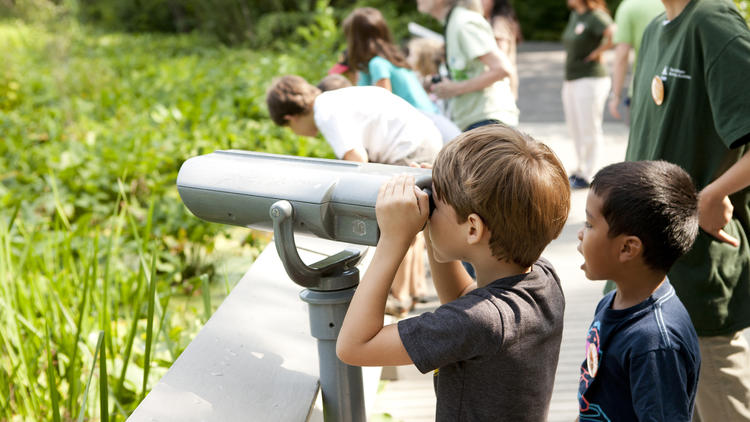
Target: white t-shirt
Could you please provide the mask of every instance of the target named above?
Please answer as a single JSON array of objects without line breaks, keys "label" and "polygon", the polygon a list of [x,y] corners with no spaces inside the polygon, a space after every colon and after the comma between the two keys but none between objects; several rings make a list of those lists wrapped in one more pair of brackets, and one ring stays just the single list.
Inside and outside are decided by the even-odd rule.
[{"label": "white t-shirt", "polygon": [[372,86],[342,88],[322,93],[314,101],[314,119],[318,129],[332,147],[336,156],[341,159],[345,153],[358,147],[366,150],[370,162],[389,164],[395,163],[407,157],[421,147],[427,147],[437,152],[442,147],[442,136],[431,120],[407,102],[384,88]]}]

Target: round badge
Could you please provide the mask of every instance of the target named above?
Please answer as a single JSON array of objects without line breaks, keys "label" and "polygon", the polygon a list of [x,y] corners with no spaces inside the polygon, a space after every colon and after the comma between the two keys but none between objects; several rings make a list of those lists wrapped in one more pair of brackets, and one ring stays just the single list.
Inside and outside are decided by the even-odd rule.
[{"label": "round badge", "polygon": [[656,105],[660,106],[663,102],[664,98],[664,84],[661,78],[657,74],[652,80],[651,89],[652,97]]},{"label": "round badge", "polygon": [[586,355],[586,359],[587,367],[589,374],[592,378],[595,377],[599,365],[598,360],[598,353],[596,345],[592,343],[589,343],[587,348]]},{"label": "round badge", "polygon": [[580,23],[580,21],[575,27],[575,29],[574,30],[576,35],[579,35],[583,33],[585,29],[585,27],[584,23]]}]

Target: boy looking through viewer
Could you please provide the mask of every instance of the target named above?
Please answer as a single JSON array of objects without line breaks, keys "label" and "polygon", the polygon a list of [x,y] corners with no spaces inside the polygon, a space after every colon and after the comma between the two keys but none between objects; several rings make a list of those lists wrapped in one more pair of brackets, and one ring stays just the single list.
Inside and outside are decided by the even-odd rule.
[{"label": "boy looking through viewer", "polygon": [[[440,421],[480,420],[544,421],[547,417],[562,336],[564,301],[559,279],[549,262],[540,258],[541,252],[562,230],[569,211],[570,193],[566,174],[559,160],[547,146],[513,129],[500,125],[490,125],[464,133],[445,146],[438,155],[433,171],[434,212],[429,216],[428,196],[414,187],[413,177],[398,176],[381,187],[376,206],[376,213],[381,235],[371,263],[354,295],[338,338],[337,353],[341,360],[352,365],[373,366],[414,364],[423,373],[436,369],[435,384],[437,400],[436,419]],[[388,292],[399,264],[411,241],[423,227],[435,286],[442,304],[439,309],[383,327],[383,312]],[[469,261],[476,270],[476,283],[463,269],[460,260]]]},{"label": "boy looking through viewer", "polygon": [[697,336],[687,312],[666,276],[673,263],[692,246],[698,231],[697,191],[689,175],[678,166],[664,161],[638,161],[618,163],[605,167],[595,175],[586,201],[586,224],[577,234],[580,241],[578,248],[585,261],[582,266],[587,278],[594,280],[613,280],[618,288],[604,297],[599,303],[586,339],[586,357],[581,367],[578,396],[581,421],[614,421],[655,420],[675,422],[692,420],[700,363],[700,355]]}]

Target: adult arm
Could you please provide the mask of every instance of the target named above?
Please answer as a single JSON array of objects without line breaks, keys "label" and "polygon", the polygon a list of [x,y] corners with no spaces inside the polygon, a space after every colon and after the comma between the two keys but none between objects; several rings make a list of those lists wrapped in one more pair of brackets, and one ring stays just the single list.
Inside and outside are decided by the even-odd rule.
[{"label": "adult arm", "polygon": [[434,255],[429,234],[429,230],[424,230],[424,236],[433,282],[439,297],[441,303],[448,303],[462,296],[476,288],[476,283],[467,272],[459,261],[455,261],[444,263],[436,262]]},{"label": "adult arm", "polygon": [[402,342],[396,324],[383,326],[384,311],[388,293],[398,268],[412,240],[425,224],[429,213],[429,205],[427,195],[416,187],[413,176],[400,175],[393,178],[380,188],[376,204],[376,215],[381,235],[371,263],[357,288],[344,320],[337,342],[337,356],[344,362],[351,365],[364,366],[403,365],[413,363]]},{"label": "adult arm", "polygon": [[622,118],[617,108],[621,101],[621,96],[627,71],[630,48],[629,43],[619,43],[614,47],[615,54],[612,72],[612,90],[608,105],[609,112],[614,118],[618,119]]},{"label": "adult arm", "polygon": [[750,186],[750,154],[746,154],[729,169],[700,192],[698,200],[699,224],[704,231],[723,242],[739,247],[739,240],[722,230],[731,220],[733,208],[728,196]]},{"label": "adult arm", "polygon": [[587,56],[584,61],[588,62],[595,61],[602,61],[602,54],[607,50],[613,47],[613,36],[616,29],[616,24],[610,23],[604,30],[602,36],[603,42]]},{"label": "adult arm", "polygon": [[342,157],[343,160],[350,161],[366,163],[368,162],[368,155],[365,149],[360,147],[356,147],[356,148],[346,151]]},{"label": "adult arm", "polygon": [[487,53],[477,58],[485,65],[485,71],[473,78],[463,81],[455,81],[445,80],[431,86],[431,91],[441,98],[450,98],[472,92],[483,90],[498,81],[510,76],[512,66],[508,57],[503,53],[498,50],[494,50]]}]

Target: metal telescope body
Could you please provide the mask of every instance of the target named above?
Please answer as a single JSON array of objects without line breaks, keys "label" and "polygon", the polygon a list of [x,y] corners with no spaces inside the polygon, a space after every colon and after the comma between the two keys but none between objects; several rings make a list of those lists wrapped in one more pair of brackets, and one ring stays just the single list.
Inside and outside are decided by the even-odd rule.
[{"label": "metal telescope body", "polygon": [[294,233],[307,233],[326,239],[375,247],[379,237],[375,208],[379,187],[394,175],[405,173],[414,174],[417,186],[424,189],[431,188],[431,170],[398,166],[288,156],[233,150],[229,150],[190,158],[182,165],[177,178],[178,191],[185,205],[195,216],[208,221],[273,231],[277,251],[290,278],[305,289],[299,297],[309,305],[311,333],[317,340],[325,422],[366,421],[361,368],[346,365],[336,357],[335,348],[338,333],[359,280],[359,272],[356,266],[362,258],[362,250],[348,248],[321,261],[308,265],[302,262],[296,249]]},{"label": "metal telescope body", "polygon": [[419,188],[429,188],[431,184],[431,170],[389,165],[287,156],[234,150],[228,150],[191,158],[182,165],[177,178],[178,191],[184,203],[195,216],[208,221],[272,231],[273,222],[268,210],[279,200],[287,200],[294,209],[293,225],[295,233],[308,233],[322,238],[361,245],[376,246],[379,235],[375,213],[375,204],[379,188],[383,182],[400,173],[413,174]]}]

